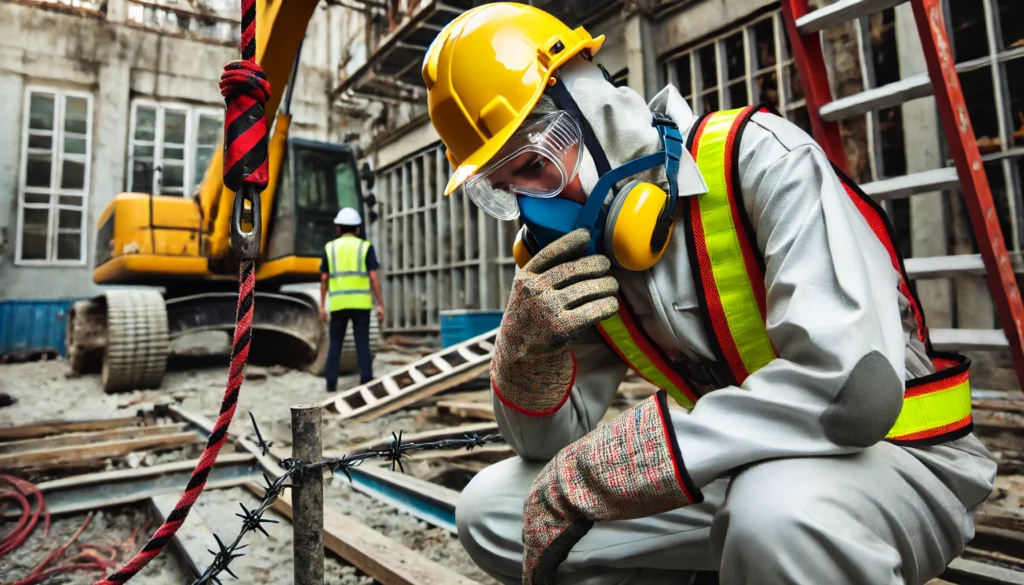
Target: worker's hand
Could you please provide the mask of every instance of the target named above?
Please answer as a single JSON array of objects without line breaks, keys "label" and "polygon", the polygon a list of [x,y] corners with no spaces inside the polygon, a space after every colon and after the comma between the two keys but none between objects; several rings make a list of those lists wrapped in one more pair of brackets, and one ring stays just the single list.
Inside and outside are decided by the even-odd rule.
[{"label": "worker's hand", "polygon": [[377,308],[377,318],[380,324],[383,324],[385,316],[384,309],[383,305],[378,305]]},{"label": "worker's hand", "polygon": [[322,308],[320,313],[321,319],[324,323],[329,323],[330,321],[330,315],[329,311],[325,308]]},{"label": "worker's hand", "polygon": [[589,532],[595,522],[635,519],[650,516],[702,501],[702,496],[689,482],[674,436],[664,390],[659,392],[597,428],[559,452],[545,467],[535,479],[524,506],[524,560],[522,580],[524,585],[545,585],[555,583],[556,571],[575,545]]},{"label": "worker's hand", "polygon": [[539,414],[547,414],[557,409],[566,397],[575,377],[575,360],[567,347],[582,331],[615,314],[618,309],[618,282],[606,274],[612,265],[606,257],[598,255],[583,257],[591,237],[587,230],[581,228],[566,235],[544,248],[517,273],[495,345],[492,360],[492,380],[495,391],[504,403],[518,410]]}]

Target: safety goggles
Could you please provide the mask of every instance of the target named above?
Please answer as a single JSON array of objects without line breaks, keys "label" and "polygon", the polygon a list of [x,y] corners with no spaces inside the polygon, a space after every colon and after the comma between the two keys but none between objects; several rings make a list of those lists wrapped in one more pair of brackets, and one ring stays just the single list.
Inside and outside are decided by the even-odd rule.
[{"label": "safety goggles", "polygon": [[500,220],[513,220],[520,214],[516,196],[522,195],[540,198],[556,197],[577,174],[583,153],[581,128],[574,118],[563,110],[544,116],[516,132],[491,162],[464,183],[463,188],[471,200],[488,214]]}]

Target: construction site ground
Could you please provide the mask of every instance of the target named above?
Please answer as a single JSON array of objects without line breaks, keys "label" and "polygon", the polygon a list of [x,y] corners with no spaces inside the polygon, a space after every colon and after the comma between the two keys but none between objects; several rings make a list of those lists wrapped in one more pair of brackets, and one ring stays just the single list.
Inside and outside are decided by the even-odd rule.
[{"label": "construction site ground", "polygon": [[[98,376],[67,377],[68,367],[64,359],[0,365],[0,391],[15,397],[15,404],[0,409],[0,428],[45,421],[131,416],[158,403],[172,403],[185,410],[215,419],[220,408],[226,377],[226,356],[201,354],[192,348],[188,359],[177,358],[159,389],[115,394],[104,394]],[[325,501],[336,511],[350,516],[414,550],[480,583],[495,583],[474,565],[453,535],[353,490],[345,479],[338,476],[325,485]],[[277,450],[291,446],[290,406],[321,401],[328,397],[321,377],[280,367],[249,365],[231,430],[232,436],[253,436],[249,412],[257,419],[262,435]],[[285,525],[269,525],[270,539],[251,533],[245,537],[247,555],[231,564],[238,575],[247,574],[246,583],[292,583],[292,550],[291,527],[279,514],[267,513]],[[347,446],[387,436],[391,431],[413,432],[443,427],[445,422],[426,416],[421,409],[407,409],[364,423],[337,420],[327,415],[323,425],[324,452],[342,450]],[[0,561],[0,584],[25,574],[80,527],[88,515],[84,513],[54,519],[48,536],[43,538],[41,525],[27,542]],[[192,513],[217,532],[231,538],[237,533],[239,502],[252,509],[259,501],[250,491],[240,488],[204,491]],[[153,517],[146,504],[110,508],[97,512],[77,542],[128,543],[133,528]],[[131,582],[154,584],[179,584],[192,582],[187,571],[168,550]],[[185,448],[157,453],[136,453],[125,459],[107,461],[99,471],[193,459],[201,453],[201,445],[191,445]],[[326,573],[327,583],[369,584],[373,581],[328,551]],[[420,357],[422,353],[395,350],[378,353],[374,365],[376,375],[384,374]],[[123,562],[141,545],[158,524],[154,519],[145,533],[137,536],[117,557]],[[58,582],[72,584],[94,583],[98,573],[69,573]],[[357,384],[359,376],[341,376],[339,389]],[[207,338],[201,342],[220,349],[223,340]],[[180,530],[189,531],[192,515]],[[55,470],[44,478],[65,474]],[[408,471],[429,467],[414,465]]]},{"label": "construction site ground", "polygon": [[[227,372],[226,339],[208,337],[180,349],[159,389],[116,394],[104,394],[98,376],[69,377],[67,362],[56,360],[0,365],[0,392],[13,396],[15,403],[0,409],[0,428],[57,420],[129,417],[163,403],[213,420],[219,411]],[[1024,399],[1015,388],[1004,395],[989,392],[976,406],[978,432],[1001,462],[1000,482],[979,516],[979,537],[963,558],[1021,571],[1024,565],[1024,474]],[[76,541],[76,550],[93,548],[120,565],[142,545],[159,523],[151,506],[141,503],[55,516],[45,538],[40,526],[22,546],[0,559],[0,583],[13,582],[25,575],[53,550],[68,540],[89,519],[89,525]],[[389,437],[392,432],[419,433],[464,425],[493,422],[485,376],[361,423],[325,409],[323,428],[323,451],[334,454],[351,453],[355,446]],[[325,504],[335,511],[351,517],[391,539],[476,582],[489,585],[496,583],[473,564],[454,535],[355,490],[343,476],[337,473],[325,485]],[[257,419],[260,431],[278,457],[291,451],[290,406],[328,399],[322,377],[273,365],[249,365],[231,430],[232,437],[254,437],[249,412]],[[230,565],[243,583],[292,583],[292,531],[287,519],[273,510],[265,516],[281,523],[266,525],[269,537],[253,532],[244,537],[246,555]],[[240,503],[253,510],[260,500],[244,487],[205,490],[181,530],[184,534],[202,524],[228,540],[238,533]],[[495,449],[449,459],[443,456],[405,463],[407,473],[458,491],[480,469],[511,454],[505,445]],[[202,442],[86,463],[80,468],[42,467],[31,472],[33,482],[67,475],[144,467],[194,459],[202,452]],[[151,584],[188,584],[193,578],[183,558],[168,549],[131,582]],[[373,363],[376,377],[394,372],[430,353],[435,347],[412,349],[385,344]],[[328,583],[371,585],[375,580],[327,550],[325,576]],[[654,390],[634,377],[624,384],[608,418]],[[89,584],[101,577],[99,571],[71,571],[40,583]],[[358,385],[356,375],[339,379],[339,389]],[[968,579],[954,583],[988,583]]]}]

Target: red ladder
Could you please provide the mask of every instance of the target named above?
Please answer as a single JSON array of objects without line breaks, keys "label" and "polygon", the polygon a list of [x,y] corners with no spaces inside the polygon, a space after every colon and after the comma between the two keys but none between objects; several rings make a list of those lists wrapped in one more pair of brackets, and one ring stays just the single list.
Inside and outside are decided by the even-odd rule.
[{"label": "red ladder", "polygon": [[[934,276],[957,274],[983,264],[992,296],[997,308],[1002,330],[931,329],[932,340],[937,349],[1010,348],[1019,384],[1024,388],[1024,309],[961,88],[947,36],[941,0],[838,0],[824,8],[812,11],[807,0],[782,0],[782,11],[795,62],[803,84],[813,135],[836,165],[847,172],[847,157],[840,134],[839,121],[870,111],[891,107],[925,95],[934,95],[955,166],[877,181],[863,186],[870,196],[881,200],[955,188],[962,190],[981,256],[954,256],[920,259],[925,273]],[[837,100],[832,98],[822,50],[820,33],[825,29],[900,5],[906,1],[911,4],[927,64],[930,84],[924,79],[908,78]]]}]

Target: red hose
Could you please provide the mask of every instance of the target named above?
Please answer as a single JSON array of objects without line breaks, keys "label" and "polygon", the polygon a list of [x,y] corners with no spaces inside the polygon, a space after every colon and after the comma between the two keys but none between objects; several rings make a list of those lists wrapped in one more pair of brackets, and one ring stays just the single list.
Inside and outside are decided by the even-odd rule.
[{"label": "red hose", "polygon": [[[0,556],[5,555],[19,547],[33,531],[38,521],[40,514],[45,514],[44,535],[49,531],[50,517],[41,491],[33,483],[8,475],[0,475],[0,479],[12,485],[14,489],[0,492],[0,500],[14,500],[22,509],[22,513],[16,526],[0,538]],[[28,498],[34,498],[36,503],[34,510]]]}]

